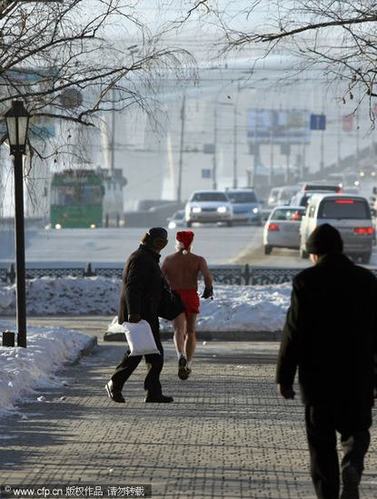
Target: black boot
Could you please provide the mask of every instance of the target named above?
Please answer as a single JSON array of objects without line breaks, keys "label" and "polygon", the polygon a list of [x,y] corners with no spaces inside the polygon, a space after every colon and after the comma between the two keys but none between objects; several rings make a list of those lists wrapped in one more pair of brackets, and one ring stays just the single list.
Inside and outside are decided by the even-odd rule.
[{"label": "black boot", "polygon": [[187,359],[182,355],[181,355],[178,362],[178,376],[181,380],[185,380],[188,378],[187,365]]},{"label": "black boot", "polygon": [[118,403],[125,403],[125,400],[120,390],[114,390],[113,383],[111,379],[105,386],[105,388],[110,399]]},{"label": "black boot", "polygon": [[359,487],[360,477],[358,471],[351,465],[349,465],[343,469],[342,474],[343,486],[343,490],[341,495],[341,499],[359,499]]},{"label": "black boot", "polygon": [[145,402],[148,403],[170,403],[174,401],[173,397],[169,396],[166,396],[162,394],[156,396],[150,395],[148,394],[145,399]]}]

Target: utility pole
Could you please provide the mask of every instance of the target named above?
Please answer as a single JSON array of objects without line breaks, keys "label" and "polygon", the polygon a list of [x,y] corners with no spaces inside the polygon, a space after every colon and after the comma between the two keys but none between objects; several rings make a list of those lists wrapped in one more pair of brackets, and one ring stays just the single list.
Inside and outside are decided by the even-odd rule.
[{"label": "utility pole", "polygon": [[320,149],[320,173],[323,174],[324,172],[324,130],[321,130],[321,134]]},{"label": "utility pole", "polygon": [[110,172],[109,172],[111,179],[112,179],[114,175],[115,161],[115,91],[113,87],[112,89],[112,102],[111,123],[112,121],[111,128],[111,142],[110,140],[111,153]]},{"label": "utility pole", "polygon": [[217,126],[217,101],[215,101],[214,116],[214,143],[213,164],[213,169],[212,174],[213,184],[212,186],[215,191],[217,188],[217,131],[218,133]]},{"label": "utility pole", "polygon": [[357,109],[356,114],[356,166],[357,170],[359,168],[360,156],[360,128],[359,113]]},{"label": "utility pole", "polygon": [[183,96],[180,115],[181,123],[180,145],[179,162],[178,170],[177,189],[177,201],[180,202],[182,201],[182,183],[183,161],[184,138],[185,128],[185,115],[186,95],[184,94]]},{"label": "utility pole", "polygon": [[303,145],[302,156],[302,163],[300,173],[300,179],[303,181],[306,170],[306,150],[307,146],[305,142]]},{"label": "utility pole", "polygon": [[270,138],[270,159],[269,178],[269,185],[272,186],[273,182],[273,178],[274,158],[274,150],[273,131],[272,127],[271,125]]},{"label": "utility pole", "polygon": [[337,162],[336,162],[338,171],[340,169],[341,153],[341,120],[339,107],[338,106],[337,113]]},{"label": "utility pole", "polygon": [[238,188],[238,146],[237,142],[238,136],[238,122],[237,124],[238,106],[239,88],[238,86],[238,90],[236,102],[234,106],[234,117],[233,140],[234,144],[233,151],[233,188],[236,189]]}]

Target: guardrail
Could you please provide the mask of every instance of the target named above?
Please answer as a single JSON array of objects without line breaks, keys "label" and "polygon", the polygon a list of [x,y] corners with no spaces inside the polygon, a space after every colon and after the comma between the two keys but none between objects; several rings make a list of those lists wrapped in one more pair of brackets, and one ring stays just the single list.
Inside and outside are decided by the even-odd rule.
[{"label": "guardrail", "polygon": [[[286,268],[264,267],[256,267],[247,265],[227,265],[209,266],[215,282],[219,284],[238,285],[259,285],[280,284],[290,282],[293,278],[302,268]],[[42,268],[26,268],[26,279],[45,277],[61,278],[70,276],[75,277],[89,277],[100,276],[121,279],[123,267],[96,267],[90,263],[82,267]],[[0,281],[11,284],[15,282],[16,275],[13,263],[9,268],[0,268]],[[377,276],[377,269],[370,269]]]}]

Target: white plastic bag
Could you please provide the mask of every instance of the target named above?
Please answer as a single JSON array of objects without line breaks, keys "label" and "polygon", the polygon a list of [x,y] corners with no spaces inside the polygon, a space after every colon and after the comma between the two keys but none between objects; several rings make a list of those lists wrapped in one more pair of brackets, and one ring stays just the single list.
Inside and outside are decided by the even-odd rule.
[{"label": "white plastic bag", "polygon": [[155,342],[151,328],[148,322],[144,320],[141,320],[137,323],[125,322],[122,324],[130,351],[130,356],[141,356],[149,354],[160,354]]}]

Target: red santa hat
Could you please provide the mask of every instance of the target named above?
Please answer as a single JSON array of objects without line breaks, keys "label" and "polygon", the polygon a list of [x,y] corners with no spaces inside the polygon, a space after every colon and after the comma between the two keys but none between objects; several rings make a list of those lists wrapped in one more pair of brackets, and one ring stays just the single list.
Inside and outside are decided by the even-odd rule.
[{"label": "red santa hat", "polygon": [[181,243],[183,249],[187,251],[190,247],[192,243],[194,237],[194,233],[191,231],[181,231],[177,232],[176,237],[177,242]]}]

